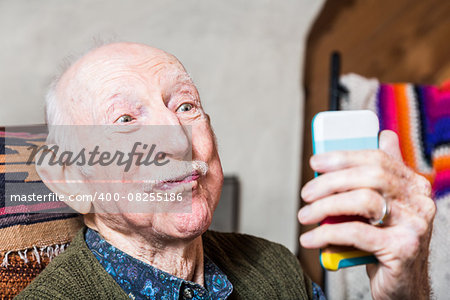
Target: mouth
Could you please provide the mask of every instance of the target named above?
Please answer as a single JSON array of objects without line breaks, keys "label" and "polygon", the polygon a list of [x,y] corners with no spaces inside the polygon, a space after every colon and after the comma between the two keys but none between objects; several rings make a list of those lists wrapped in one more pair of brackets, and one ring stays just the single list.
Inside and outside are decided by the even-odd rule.
[{"label": "mouth", "polygon": [[190,174],[185,175],[177,178],[162,181],[154,186],[154,188],[165,191],[165,190],[169,190],[183,184],[188,183],[194,182],[196,180],[200,177],[199,172],[195,171]]},{"label": "mouth", "polygon": [[144,181],[144,192],[148,193],[153,192],[156,190],[163,191],[176,190],[179,192],[183,192],[189,190],[193,190],[197,184],[197,180],[200,176],[199,171],[193,171],[193,172],[164,180],[157,180],[159,181],[152,180],[148,180]]}]

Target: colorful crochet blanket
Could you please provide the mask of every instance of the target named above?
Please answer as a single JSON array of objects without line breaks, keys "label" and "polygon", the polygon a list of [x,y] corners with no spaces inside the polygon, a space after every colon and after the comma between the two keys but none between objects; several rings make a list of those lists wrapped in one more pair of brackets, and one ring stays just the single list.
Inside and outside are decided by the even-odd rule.
[{"label": "colorful crochet blanket", "polygon": [[404,83],[398,84],[380,84],[376,98],[376,107],[380,122],[380,128],[393,130],[398,134],[403,158],[406,164],[426,177],[432,183],[435,200],[439,200],[450,193],[450,81],[440,87],[428,85],[417,85]]}]

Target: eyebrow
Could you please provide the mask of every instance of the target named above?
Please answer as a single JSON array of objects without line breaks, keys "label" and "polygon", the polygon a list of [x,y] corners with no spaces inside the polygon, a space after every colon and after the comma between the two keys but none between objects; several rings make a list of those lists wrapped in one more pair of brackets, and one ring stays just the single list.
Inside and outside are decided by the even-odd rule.
[{"label": "eyebrow", "polygon": [[115,105],[119,104],[130,105],[134,110],[134,108],[138,108],[139,104],[142,104],[137,100],[131,100],[130,97],[120,97],[124,95],[124,93],[122,92],[117,92],[112,95],[112,96],[107,98],[104,102],[107,106],[105,111],[106,113],[110,113],[113,109]]},{"label": "eyebrow", "polygon": [[175,79],[174,90],[180,91],[178,90],[195,91],[197,92],[197,89],[191,77],[186,73],[182,73],[172,79]]},{"label": "eyebrow", "polygon": [[193,83],[193,81],[191,77],[188,73],[184,72],[180,74],[176,77],[179,77],[179,80],[184,81],[191,83]]},{"label": "eyebrow", "polygon": [[191,77],[187,72],[179,70],[180,69],[176,69],[174,70],[170,70],[170,73],[168,77],[179,82],[183,82],[189,84],[193,84],[193,81]]}]

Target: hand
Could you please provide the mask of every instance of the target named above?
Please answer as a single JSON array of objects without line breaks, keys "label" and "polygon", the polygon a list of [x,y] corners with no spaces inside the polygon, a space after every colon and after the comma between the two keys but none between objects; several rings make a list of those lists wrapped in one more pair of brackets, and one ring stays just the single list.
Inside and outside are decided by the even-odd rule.
[{"label": "hand", "polygon": [[425,178],[415,173],[402,162],[397,135],[391,131],[383,131],[380,135],[380,150],[338,151],[316,155],[311,158],[310,165],[315,171],[323,174],[307,183],[303,188],[301,194],[307,205],[300,210],[298,216],[301,224],[316,224],[328,216],[347,215],[358,215],[369,219],[378,220],[382,217],[385,202],[390,210],[382,226],[375,226],[361,222],[349,222],[322,225],[302,235],[300,241],[304,248],[321,248],[331,245],[351,246],[374,254],[378,258],[379,264],[369,264],[366,268],[370,281],[372,297],[376,299],[429,299],[430,291],[428,276],[428,257],[432,226],[436,208],[431,196],[431,185]]}]

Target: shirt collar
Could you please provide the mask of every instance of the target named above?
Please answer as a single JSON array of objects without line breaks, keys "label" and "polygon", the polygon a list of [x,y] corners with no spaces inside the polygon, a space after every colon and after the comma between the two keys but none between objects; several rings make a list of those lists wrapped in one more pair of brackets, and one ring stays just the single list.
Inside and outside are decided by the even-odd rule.
[{"label": "shirt collar", "polygon": [[94,230],[88,228],[85,235],[85,239],[89,248],[100,263],[126,293],[133,299],[225,299],[231,294],[233,287],[225,274],[205,255],[204,258],[204,267],[205,287],[193,282],[187,281],[165,272],[135,258],[130,256],[112,245],[102,238],[100,234]]}]

